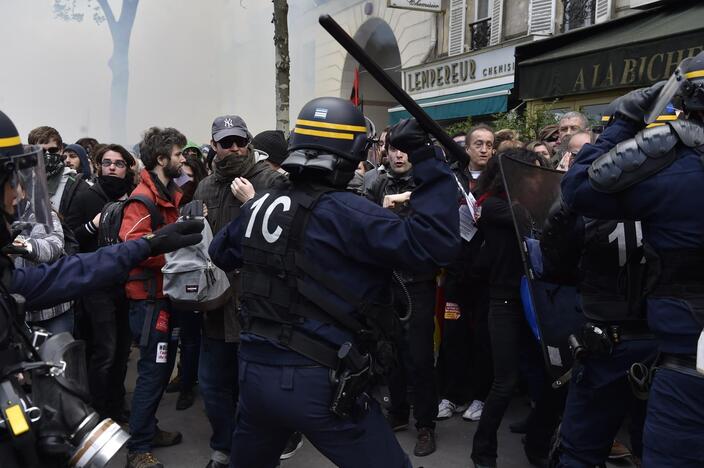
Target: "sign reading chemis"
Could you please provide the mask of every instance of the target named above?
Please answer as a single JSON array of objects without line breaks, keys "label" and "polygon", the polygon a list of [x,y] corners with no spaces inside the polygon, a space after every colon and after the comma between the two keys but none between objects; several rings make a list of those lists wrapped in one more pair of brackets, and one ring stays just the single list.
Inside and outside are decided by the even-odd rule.
[{"label": "sign reading chemis", "polygon": [[464,85],[514,74],[514,57],[515,47],[506,47],[479,54],[456,56],[451,58],[406,69],[403,73],[403,87],[409,93],[419,93],[447,88],[452,88]]}]

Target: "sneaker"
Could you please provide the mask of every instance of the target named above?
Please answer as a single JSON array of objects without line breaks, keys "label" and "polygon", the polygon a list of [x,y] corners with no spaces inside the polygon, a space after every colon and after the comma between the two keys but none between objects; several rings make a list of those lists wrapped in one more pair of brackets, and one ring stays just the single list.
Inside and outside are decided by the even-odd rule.
[{"label": "sneaker", "polygon": [[463,419],[469,421],[479,421],[483,412],[484,402],[478,400],[474,400],[469,406],[462,416]]},{"label": "sneaker", "polygon": [[182,440],[182,435],[180,432],[176,431],[171,432],[162,430],[157,427],[157,431],[155,435],[152,440],[152,447],[166,447],[175,445],[179,444]]},{"label": "sneaker", "polygon": [[184,410],[189,408],[193,405],[194,401],[194,393],[193,389],[189,389],[181,392],[179,394],[176,405],[176,410]]},{"label": "sneaker", "polygon": [[302,434],[299,432],[294,432],[287,442],[287,443],[280,457],[280,460],[285,460],[292,457],[295,453],[298,450],[302,447],[303,443]]},{"label": "sneaker", "polygon": [[619,459],[629,457],[631,454],[630,450],[623,444],[617,440],[614,440],[612,446],[608,459]]},{"label": "sneaker", "polygon": [[434,433],[433,429],[429,428],[420,428],[418,431],[417,441],[414,448],[414,455],[420,457],[426,456],[431,454],[436,451],[436,445],[435,440]]},{"label": "sneaker", "polygon": [[142,453],[127,453],[127,459],[126,468],[164,468],[164,465],[158,461],[158,459],[150,452],[144,452]]},{"label": "sneaker", "polygon": [[387,413],[386,420],[394,432],[400,431],[408,429],[408,417],[403,418],[392,413]]},{"label": "sneaker", "polygon": [[453,414],[464,412],[468,405],[457,405],[449,400],[445,399],[442,399],[438,407],[438,413],[436,419],[441,420],[447,419],[451,418]]}]

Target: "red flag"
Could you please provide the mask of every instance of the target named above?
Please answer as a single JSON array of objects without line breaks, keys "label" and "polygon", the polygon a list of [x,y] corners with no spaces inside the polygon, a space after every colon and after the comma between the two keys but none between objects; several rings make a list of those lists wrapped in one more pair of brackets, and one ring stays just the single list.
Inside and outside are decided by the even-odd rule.
[{"label": "red flag", "polygon": [[359,70],[357,66],[355,66],[354,71],[353,85],[351,94],[350,99],[353,104],[357,107],[360,103],[359,88]]}]

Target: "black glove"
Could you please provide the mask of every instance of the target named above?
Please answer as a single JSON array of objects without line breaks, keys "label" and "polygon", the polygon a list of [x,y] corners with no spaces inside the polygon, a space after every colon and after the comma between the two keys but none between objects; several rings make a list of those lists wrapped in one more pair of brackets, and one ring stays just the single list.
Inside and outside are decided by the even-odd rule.
[{"label": "black glove", "polygon": [[415,152],[431,145],[430,139],[427,133],[423,130],[415,119],[403,119],[389,130],[389,139],[390,145],[409,155]]},{"label": "black glove", "polygon": [[644,123],[646,113],[648,113],[658,97],[665,82],[661,81],[647,88],[642,88],[632,91],[625,95],[618,98],[612,102],[611,106],[614,111],[614,115],[618,114],[640,124]]},{"label": "black glove", "polygon": [[198,244],[202,239],[202,232],[204,225],[202,220],[188,220],[169,224],[144,237],[149,243],[151,250],[151,256],[159,255],[176,250],[183,247]]}]

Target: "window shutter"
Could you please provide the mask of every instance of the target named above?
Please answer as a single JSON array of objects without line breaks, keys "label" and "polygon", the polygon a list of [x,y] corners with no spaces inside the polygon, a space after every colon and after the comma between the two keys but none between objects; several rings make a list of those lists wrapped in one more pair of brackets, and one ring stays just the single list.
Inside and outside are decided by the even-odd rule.
[{"label": "window shutter", "polygon": [[596,6],[595,23],[601,23],[607,21],[611,18],[612,4],[612,0],[596,0]]},{"label": "window shutter", "polygon": [[529,34],[536,35],[550,35],[554,34],[556,7],[556,0],[531,0],[529,12]]},{"label": "window shutter", "polygon": [[490,41],[490,45],[494,45],[499,43],[502,38],[502,27],[503,0],[493,0],[492,6],[491,25]]},{"label": "window shutter", "polygon": [[466,0],[450,0],[449,28],[448,39],[448,55],[451,56],[461,54],[464,50],[465,36]]}]

